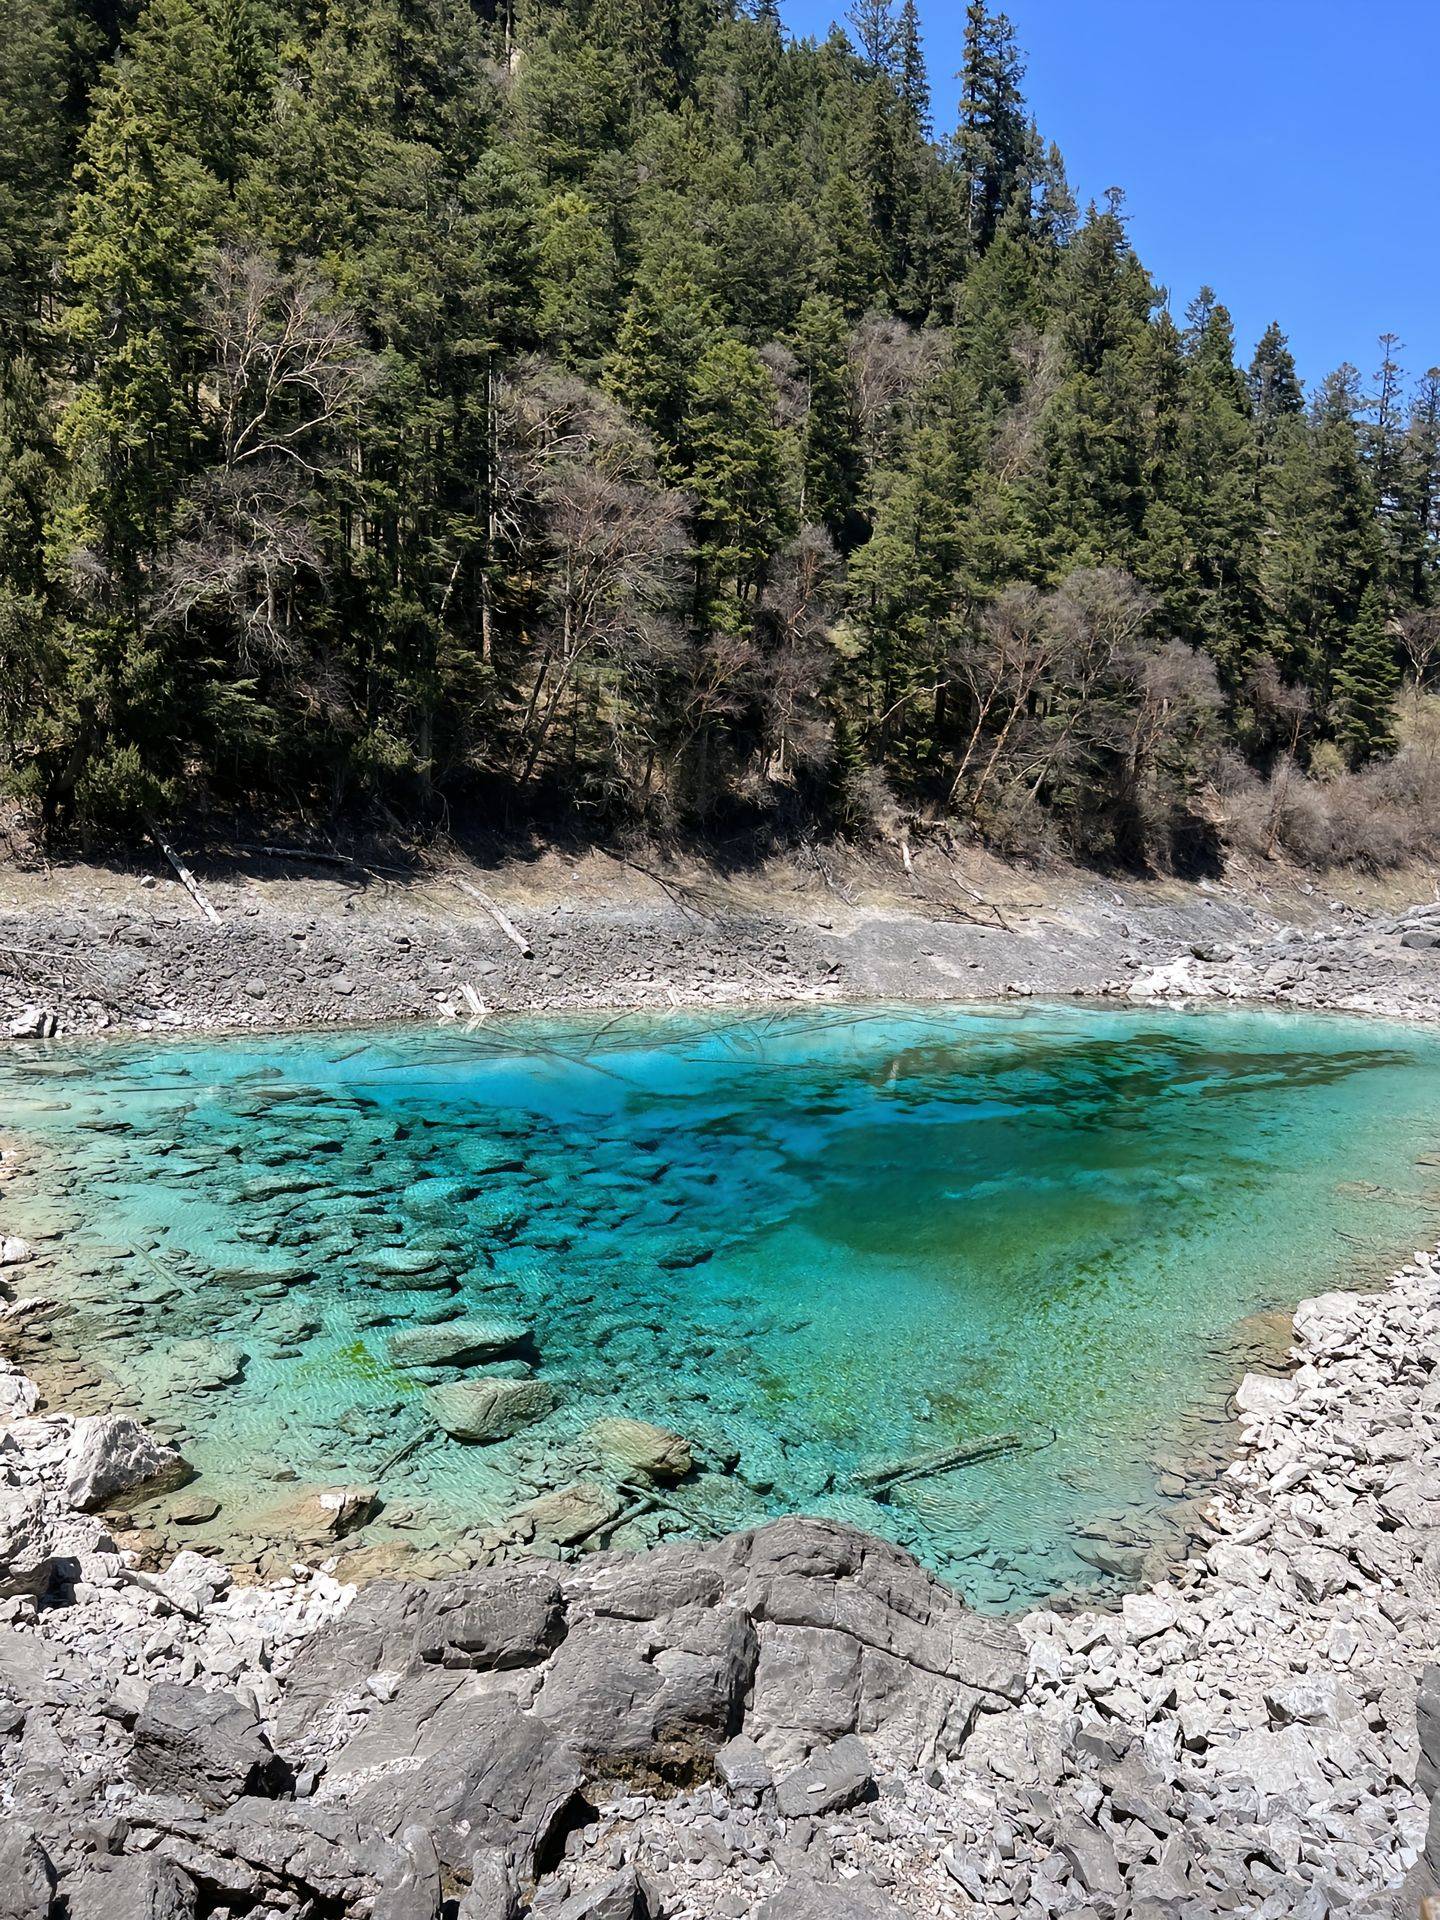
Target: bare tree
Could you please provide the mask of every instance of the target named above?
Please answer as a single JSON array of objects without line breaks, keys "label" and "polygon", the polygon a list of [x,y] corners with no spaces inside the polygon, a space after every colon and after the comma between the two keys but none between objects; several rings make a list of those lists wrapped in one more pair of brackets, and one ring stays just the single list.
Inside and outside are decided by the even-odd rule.
[{"label": "bare tree", "polygon": [[503,402],[501,480],[496,489],[510,522],[519,527],[530,514],[538,524],[548,609],[516,738],[512,765],[523,783],[532,779],[562,714],[585,681],[592,699],[587,721],[606,730],[616,762],[633,774],[630,730],[654,720],[653,675],[674,655],[678,635],[668,615],[671,575],[679,553],[686,501],[658,484],[648,444],[609,399],[573,377],[533,365],[508,387]]},{"label": "bare tree", "polygon": [[210,345],[211,374],[202,393],[216,418],[222,465],[230,470],[253,460],[286,460],[312,476],[324,471],[335,441],[379,379],[379,362],[365,349],[357,321],[337,302],[333,286],[314,266],[305,263],[283,270],[269,254],[257,249],[226,248],[218,254],[200,321]]},{"label": "bare tree", "polygon": [[866,462],[872,469],[883,461],[886,444],[900,411],[938,371],[945,354],[945,337],[936,330],[917,330],[896,319],[876,314],[862,320],[851,337],[849,356],[857,415]]},{"label": "bare tree", "polygon": [[202,406],[213,428],[218,457],[191,485],[181,511],[179,535],[158,572],[151,612],[157,622],[185,624],[200,611],[218,611],[235,622],[242,659],[279,658],[295,653],[294,589],[301,575],[323,576],[323,545],[313,522],[323,482],[342,468],[360,408],[379,380],[379,362],[363,347],[357,322],[337,304],[330,284],[308,264],[282,270],[270,255],[254,249],[227,249],[217,254],[200,321],[208,346],[208,370],[201,386]]},{"label": "bare tree", "polygon": [[1403,614],[1398,621],[1398,638],[1412,681],[1417,688],[1425,687],[1440,658],[1440,608],[1415,608]]}]

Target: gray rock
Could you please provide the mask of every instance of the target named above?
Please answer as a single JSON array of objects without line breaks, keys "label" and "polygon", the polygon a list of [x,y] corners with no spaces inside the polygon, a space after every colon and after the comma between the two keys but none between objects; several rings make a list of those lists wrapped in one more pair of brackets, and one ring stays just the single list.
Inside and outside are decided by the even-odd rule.
[{"label": "gray rock", "polygon": [[53,1531],[38,1487],[0,1487],[0,1596],[40,1595],[49,1588],[56,1570]]},{"label": "gray rock", "polygon": [[153,1685],[136,1723],[130,1775],[143,1790],[195,1800],[218,1811],[245,1795],[274,1797],[286,1791],[290,1783],[289,1769],[269,1745],[254,1715],[229,1695],[166,1681]]},{"label": "gray rock", "polygon": [[804,1766],[778,1779],[775,1790],[777,1810],[786,1818],[830,1814],[853,1806],[874,1793],[874,1775],[870,1754],[862,1741],[851,1733],[813,1756]]},{"label": "gray rock", "polygon": [[632,1778],[640,1770],[663,1780],[685,1782],[710,1770],[713,1753],[739,1726],[743,1702],[754,1677],[759,1647],[750,1616],[733,1603],[680,1607],[664,1618],[663,1631],[647,1621],[618,1620],[604,1615],[577,1618],[572,1604],[570,1630],[551,1658],[534,1709],[570,1738],[597,1773],[616,1763]]},{"label": "gray rock", "polygon": [[555,1912],[555,1920],[661,1920],[661,1905],[646,1881],[634,1868],[626,1868],[598,1886],[575,1893],[565,1900]]},{"label": "gray rock", "polygon": [[521,1905],[518,1889],[504,1849],[498,1845],[477,1849],[471,1858],[470,1886],[459,1902],[457,1920],[519,1920]]},{"label": "gray rock", "polygon": [[1072,1821],[1056,1833],[1056,1848],[1068,1862],[1075,1877],[1101,1910],[1112,1911],[1125,1889],[1113,1842],[1097,1827]]},{"label": "gray rock", "polygon": [[905,1920],[902,1910],[886,1896],[871,1886],[854,1881],[832,1885],[805,1879],[790,1879],[782,1889],[762,1902],[755,1913],[755,1920]]},{"label": "gray rock", "polygon": [[76,1422],[68,1453],[65,1490],[71,1505],[85,1512],[143,1488],[148,1494],[179,1483],[189,1471],[179,1452],[155,1440],[137,1421],[122,1415],[84,1416]]},{"label": "gray rock", "polygon": [[372,1910],[371,1920],[439,1920],[442,1907],[442,1875],[434,1842],[424,1826],[417,1824],[407,1828],[399,1835],[397,1844],[401,1859],[399,1870],[385,1875]]},{"label": "gray rock", "polygon": [[7,1817],[0,1825],[0,1920],[47,1920],[56,1884],[55,1868],[32,1828]]},{"label": "gray rock", "polygon": [[1429,1664],[1423,1669],[1416,1707],[1416,1718],[1420,1749],[1416,1778],[1417,1791],[1428,1798],[1433,1797],[1440,1786],[1440,1666]]},{"label": "gray rock", "polygon": [[557,1403],[553,1389],[541,1381],[487,1377],[466,1380],[426,1389],[424,1398],[427,1409],[446,1433],[459,1440],[476,1443],[507,1438],[551,1412]]},{"label": "gray rock", "polygon": [[407,1328],[391,1335],[386,1345],[391,1362],[400,1367],[463,1365],[520,1347],[530,1340],[530,1329],[523,1321],[498,1317],[473,1316],[436,1325]]},{"label": "gray rock", "polygon": [[742,1733],[724,1743],[715,1754],[715,1768],[717,1777],[733,1797],[743,1804],[756,1804],[773,1782],[773,1772],[757,1744]]},{"label": "gray rock", "polygon": [[501,1844],[525,1876],[582,1787],[584,1776],[575,1750],[538,1715],[522,1710],[508,1695],[472,1696],[466,1675],[430,1667],[408,1677],[390,1703],[380,1707],[328,1762],[318,1799],[393,1840],[414,1824],[422,1825],[432,1834],[441,1866],[452,1875],[468,1869],[477,1844]]},{"label": "gray rock", "polygon": [[565,1632],[565,1612],[560,1581],[552,1565],[533,1561],[510,1563],[474,1572],[423,1591],[414,1647],[419,1660],[449,1667],[500,1669],[530,1665],[545,1657],[559,1642]]},{"label": "gray rock", "polygon": [[197,1888],[189,1876],[170,1860],[152,1855],[108,1857],[96,1855],[80,1874],[67,1876],[63,1889],[70,1920],[195,1920],[197,1909]]}]

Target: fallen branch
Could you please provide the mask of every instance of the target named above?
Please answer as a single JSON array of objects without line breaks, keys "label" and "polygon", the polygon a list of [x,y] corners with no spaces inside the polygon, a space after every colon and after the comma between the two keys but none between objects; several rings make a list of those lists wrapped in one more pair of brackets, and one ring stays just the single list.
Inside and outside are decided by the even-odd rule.
[{"label": "fallen branch", "polygon": [[709,1538],[721,1538],[724,1531],[712,1521],[670,1494],[661,1492],[651,1487],[643,1488],[632,1482],[619,1481],[617,1491],[632,1497],[648,1499],[652,1505],[676,1514]]},{"label": "fallen branch", "polygon": [[325,850],[284,847],[260,844],[236,843],[236,851],[267,858],[305,862],[314,862],[345,866],[360,866],[363,864],[351,856]]},{"label": "fallen branch", "polygon": [[1006,1433],[934,1452],[855,1471],[850,1477],[851,1485],[877,1495],[887,1491],[892,1487],[919,1478],[930,1477],[998,1455],[1018,1450],[1025,1444],[1021,1435]]},{"label": "fallen branch", "polygon": [[517,948],[525,959],[533,959],[533,948],[491,897],[481,889],[458,874],[451,873],[447,876],[457,888],[478,902],[492,918],[501,931]]},{"label": "fallen branch", "polygon": [[168,842],[163,837],[153,819],[146,815],[146,825],[155,844],[175,871],[182,884],[206,919],[214,925],[220,925],[220,917],[200,887],[194,876]]},{"label": "fallen branch", "polygon": [[373,1484],[378,1487],[381,1480],[429,1441],[437,1436],[439,1428],[428,1424],[413,1435],[383,1460],[372,1477]]},{"label": "fallen branch", "polygon": [[599,1521],[568,1543],[571,1550],[575,1551],[590,1541],[602,1539],[630,1520],[652,1511],[657,1503],[652,1491],[647,1492],[622,1508],[615,1514]]}]

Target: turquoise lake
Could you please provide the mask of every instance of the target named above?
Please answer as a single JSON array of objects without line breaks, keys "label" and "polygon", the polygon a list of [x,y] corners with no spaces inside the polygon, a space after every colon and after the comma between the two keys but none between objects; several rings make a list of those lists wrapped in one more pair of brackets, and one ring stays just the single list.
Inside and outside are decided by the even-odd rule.
[{"label": "turquoise lake", "polygon": [[[1223,1451],[1225,1402],[1256,1343],[1285,1344],[1252,1318],[1369,1273],[1433,1240],[1440,1141],[1440,1036],[1400,1026],[1290,1015],[1114,1010],[1028,1003],[995,1009],[901,1007],[543,1020],[296,1036],[20,1044],[0,1052],[0,1126],[22,1169],[7,1191],[7,1231],[53,1233],[23,1284],[63,1299],[50,1344],[101,1377],[87,1404],[132,1406],[176,1433],[222,1513],[193,1537],[259,1553],[299,1491],[373,1477],[409,1438],[417,1447],[380,1477],[385,1509],[354,1545],[472,1548],[537,1493],[605,1473],[587,1433],[596,1419],[624,1413],[670,1426],[693,1442],[698,1467],[665,1510],[622,1527],[617,1546],[794,1511],[829,1513],[899,1540],[985,1607],[1134,1579],[1147,1546],[1172,1542]],[[560,1404],[510,1440],[472,1447],[433,1431],[423,1389],[463,1371],[396,1368],[386,1342],[397,1330],[470,1312],[521,1316],[534,1331],[529,1363]],[[851,1480],[869,1466],[1005,1432],[1022,1436],[1019,1450],[871,1496]]]}]

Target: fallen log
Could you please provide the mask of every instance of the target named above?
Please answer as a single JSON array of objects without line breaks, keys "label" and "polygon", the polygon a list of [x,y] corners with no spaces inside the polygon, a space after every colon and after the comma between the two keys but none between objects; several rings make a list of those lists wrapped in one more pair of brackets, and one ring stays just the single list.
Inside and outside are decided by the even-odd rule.
[{"label": "fallen log", "polygon": [[363,864],[348,855],[326,850],[288,847],[263,844],[235,843],[236,851],[248,854],[272,859],[329,864],[345,866],[359,866]]},{"label": "fallen log", "polygon": [[147,828],[157,847],[172,867],[182,884],[206,919],[213,925],[220,925],[220,916],[201,889],[193,874],[162,835],[153,819],[147,816],[146,821]]},{"label": "fallen log", "polygon": [[439,1427],[432,1424],[423,1427],[390,1453],[381,1463],[372,1477],[373,1484],[377,1486],[385,1476],[419,1450],[429,1441],[439,1436]]},{"label": "fallen log", "polygon": [[892,1487],[915,1479],[933,1476],[992,1457],[1018,1450],[1025,1444],[1022,1436],[1012,1433],[1004,1433],[936,1451],[855,1471],[850,1475],[850,1484],[858,1489],[877,1494],[887,1491]]},{"label": "fallen log", "polygon": [[517,948],[525,959],[533,959],[533,948],[493,899],[481,889],[458,874],[451,873],[447,876],[458,889],[478,902],[492,918],[501,931]]}]

